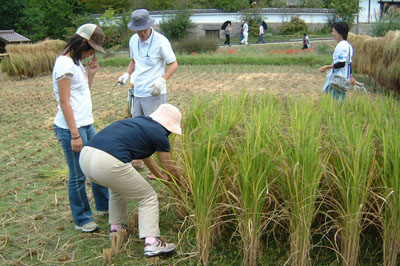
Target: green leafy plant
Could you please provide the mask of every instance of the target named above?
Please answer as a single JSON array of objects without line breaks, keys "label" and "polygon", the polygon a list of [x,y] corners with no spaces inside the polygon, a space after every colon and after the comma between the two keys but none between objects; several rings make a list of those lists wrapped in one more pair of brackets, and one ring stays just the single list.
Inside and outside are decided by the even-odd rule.
[{"label": "green leafy plant", "polygon": [[305,21],[296,16],[293,16],[290,21],[291,22],[283,22],[282,26],[280,28],[281,33],[284,34],[289,34],[298,33],[309,32],[309,29]]},{"label": "green leafy plant", "polygon": [[163,18],[159,25],[163,33],[169,40],[174,41],[178,41],[182,39],[188,35],[188,30],[195,27],[195,25],[191,22],[190,17],[190,13],[186,11],[180,11],[175,15],[171,17],[167,18]]},{"label": "green leafy plant", "polygon": [[373,23],[372,32],[373,36],[380,37],[385,36],[388,31],[393,30],[400,30],[400,8],[394,7],[394,6],[389,8],[387,12],[383,13],[377,18],[375,23]]},{"label": "green leafy plant", "polygon": [[219,47],[218,42],[219,41],[213,38],[203,38],[199,39],[194,37],[195,36],[189,36],[177,42],[173,42],[172,44],[173,50],[177,53],[181,53],[185,54],[190,53],[215,52],[218,48]]}]

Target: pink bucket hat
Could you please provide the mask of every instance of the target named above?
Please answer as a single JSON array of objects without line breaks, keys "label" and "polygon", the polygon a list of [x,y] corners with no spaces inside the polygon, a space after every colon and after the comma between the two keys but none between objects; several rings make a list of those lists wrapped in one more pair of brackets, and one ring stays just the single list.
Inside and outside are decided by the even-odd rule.
[{"label": "pink bucket hat", "polygon": [[165,128],[169,131],[176,134],[181,135],[182,133],[180,125],[181,117],[181,112],[174,106],[170,104],[161,104],[150,116],[153,120],[159,123]]}]

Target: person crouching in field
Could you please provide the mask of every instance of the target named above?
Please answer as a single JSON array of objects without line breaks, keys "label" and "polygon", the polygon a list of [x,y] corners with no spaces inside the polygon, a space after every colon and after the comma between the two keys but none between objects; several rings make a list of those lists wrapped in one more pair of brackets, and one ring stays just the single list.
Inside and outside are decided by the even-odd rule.
[{"label": "person crouching in field", "polygon": [[[181,113],[175,106],[168,104],[162,104],[149,116],[139,116],[115,122],[105,128],[90,140],[82,150],[80,158],[80,166],[90,181],[110,188],[110,211],[109,222],[111,226],[110,232],[117,232],[125,227],[123,223],[127,218],[127,200],[132,199],[138,201],[139,229],[139,238],[145,238],[144,256],[149,257],[171,252],[176,248],[175,244],[160,240],[159,217],[159,205],[156,193],[146,179],[140,175],[130,162],[134,159],[142,159],[151,172],[158,178],[168,180],[172,176],[179,179],[179,170],[173,163],[170,153],[170,143],[168,137],[170,133],[181,134]],[[162,171],[151,157],[156,152],[165,172]]]},{"label": "person crouching in field", "polygon": [[[68,191],[71,210],[75,228],[84,232],[92,232],[99,229],[93,218],[86,191],[86,178],[79,165],[79,156],[82,148],[96,133],[93,125],[94,121],[92,113],[92,106],[90,89],[92,85],[95,74],[99,67],[96,57],[95,50],[105,53],[104,49],[101,47],[104,39],[104,34],[101,28],[94,24],[84,24],[77,29],[76,33],[68,42],[61,55],[56,59],[52,75],[54,92],[58,105],[58,112],[54,121],[54,132],[62,147],[69,169]],[[96,210],[103,214],[108,212],[108,189],[92,182],[91,184],[96,206]],[[88,62],[86,72],[81,60],[92,56],[92,60]]]}]

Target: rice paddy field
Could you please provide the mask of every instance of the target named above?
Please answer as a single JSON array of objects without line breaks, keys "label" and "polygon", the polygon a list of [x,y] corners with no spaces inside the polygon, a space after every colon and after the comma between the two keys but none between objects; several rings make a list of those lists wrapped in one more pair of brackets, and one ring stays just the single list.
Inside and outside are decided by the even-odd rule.
[{"label": "rice paddy field", "polygon": [[[268,65],[232,64],[182,65],[168,83],[168,101],[183,110],[183,135],[172,137],[173,156],[183,173],[181,179],[165,184],[158,181],[150,181],[158,193],[160,202],[160,225],[163,238],[177,244],[177,251],[172,256],[144,259],[142,242],[134,229],[111,260],[114,265],[397,265],[400,246],[400,125],[400,105],[397,96],[371,90],[374,83],[367,76],[355,75],[358,80],[365,83],[370,92],[350,91],[346,102],[336,101],[320,92],[326,75],[319,73],[317,64]],[[103,250],[111,247],[107,217],[102,217],[94,211],[94,216],[101,229],[98,233],[84,234],[74,229],[67,194],[68,171],[64,156],[52,130],[56,107],[50,73],[30,78],[11,78],[0,72],[0,170],[0,265],[105,265]],[[110,93],[117,79],[126,70],[125,66],[102,67],[96,75],[92,91],[93,110],[96,130],[100,130],[109,124],[126,116],[126,102],[128,86],[118,86]],[[230,48],[245,56],[273,56],[281,51],[292,51],[299,47],[291,45],[279,45],[265,48]],[[331,56],[334,43],[325,43],[305,57]],[[133,214],[137,206],[132,202],[129,207]],[[220,53],[227,54],[228,48],[220,48]],[[92,203],[90,186],[86,186]]]}]

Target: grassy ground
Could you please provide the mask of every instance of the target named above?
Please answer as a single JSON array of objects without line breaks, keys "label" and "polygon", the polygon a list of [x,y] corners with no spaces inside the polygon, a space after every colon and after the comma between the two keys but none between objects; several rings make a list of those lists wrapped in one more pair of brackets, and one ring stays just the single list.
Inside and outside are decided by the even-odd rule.
[{"label": "grassy ground", "polygon": [[[0,167],[1,171],[0,190],[0,264],[7,265],[65,264],[70,265],[102,265],[102,249],[110,247],[107,218],[98,216],[95,212],[95,218],[102,230],[95,234],[82,234],[74,229],[69,207],[67,191],[67,168],[62,151],[52,131],[52,124],[56,111],[56,102],[52,90],[51,75],[46,75],[31,79],[11,80],[0,72],[0,151]],[[287,97],[306,95],[310,97],[320,97],[325,75],[318,72],[318,67],[298,66],[261,66],[243,65],[185,66],[181,65],[177,73],[168,81],[169,95],[169,102],[176,105],[185,112],[189,108],[192,96],[198,96],[214,98],[224,93],[232,94],[246,90],[252,93],[269,93]],[[193,253],[194,239],[181,239],[179,231],[184,227],[185,221],[176,218],[172,197],[156,182],[151,180],[159,194],[161,210],[160,217],[161,232],[163,237],[178,244],[177,254],[169,258],[162,258],[158,261],[146,260],[143,255],[143,242],[138,240],[136,234],[131,235],[124,248],[123,252],[114,258],[113,262],[117,265],[141,265],[154,263],[159,264],[196,265],[197,259]],[[102,67],[97,74],[92,92],[93,108],[96,129],[100,130],[112,122],[125,117],[126,99],[128,86],[118,86],[111,95],[110,92],[117,79],[125,70],[125,67]],[[212,253],[212,265],[240,265],[239,251],[231,245],[218,246]],[[264,247],[267,250],[264,265],[283,265],[287,250],[285,244],[271,244]],[[314,256],[319,265],[335,265],[336,255],[321,248]],[[136,205],[131,204],[129,209],[134,210]],[[363,77],[357,77],[363,81],[369,81]],[[372,93],[370,97],[382,97]],[[349,97],[354,97],[354,93],[350,92]]]}]

